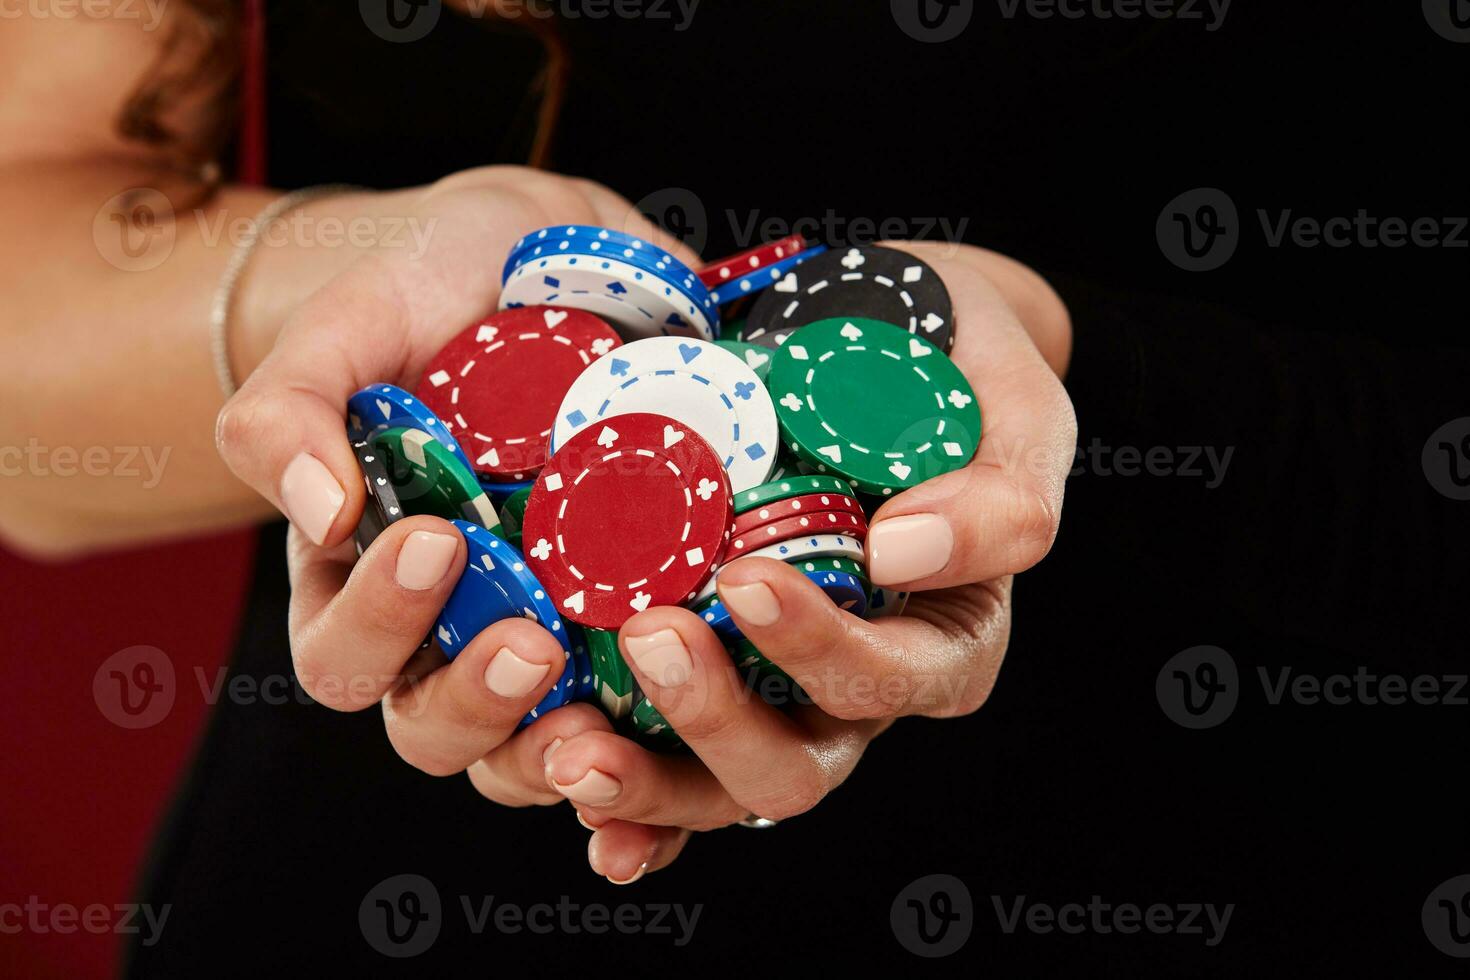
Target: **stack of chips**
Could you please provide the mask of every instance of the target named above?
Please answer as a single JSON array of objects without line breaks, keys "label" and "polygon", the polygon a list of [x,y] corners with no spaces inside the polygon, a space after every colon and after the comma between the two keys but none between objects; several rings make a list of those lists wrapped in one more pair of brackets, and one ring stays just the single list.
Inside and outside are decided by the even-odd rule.
[{"label": "stack of chips", "polygon": [[[432,514],[454,521],[469,545],[468,565],[433,634],[450,658],[493,622],[519,615],[540,623],[561,641],[567,657],[562,679],[522,723],[572,701],[591,700],[635,733],[660,744],[677,744],[678,737],[640,691],[619,649],[616,630],[630,617],[654,605],[686,605],[710,625],[748,679],[789,679],[742,634],[717,597],[721,570],[747,557],[789,562],[850,614],[869,617],[901,613],[905,595],[872,588],[863,560],[869,513],[884,497],[969,462],[978,446],[982,424],[974,393],[945,353],[954,336],[948,292],[930,267],[903,252],[873,247],[832,251],[788,237],[694,271],[651,243],[608,229],[568,226],[539,230],[516,244],[504,267],[500,310],[463,330],[433,358],[413,395],[387,383],[370,386],[349,400],[348,425],[371,499],[357,534],[360,549],[403,515]],[[722,314],[745,313],[733,338],[720,340]]]}]

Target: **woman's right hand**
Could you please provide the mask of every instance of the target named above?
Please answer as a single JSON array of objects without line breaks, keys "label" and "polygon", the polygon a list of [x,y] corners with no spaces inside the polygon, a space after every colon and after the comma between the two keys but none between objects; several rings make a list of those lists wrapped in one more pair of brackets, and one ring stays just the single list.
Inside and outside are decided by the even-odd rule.
[{"label": "woman's right hand", "polygon": [[[629,202],[600,185],[519,168],[488,168],[454,175],[408,198],[411,214],[430,235],[422,256],[384,247],[366,254],[295,309],[266,357],[219,414],[216,438],[220,454],[238,476],[286,514],[292,524],[287,551],[292,582],[290,637],[294,666],[305,691],[328,708],[355,712],[381,703],[388,736],[403,759],[427,773],[447,775],[466,771],[482,794],[508,805],[561,804],[565,798],[546,781],[544,757],[559,741],[584,732],[611,730],[602,712],[586,704],[560,709],[517,733],[517,724],[560,677],[564,656],[558,641],[542,627],[520,619],[494,624],[449,663],[437,648],[419,649],[462,572],[466,551],[462,537],[448,522],[430,517],[409,517],[390,526],[358,561],[351,537],[366,502],[366,489],[345,431],[345,405],[354,391],[379,380],[413,388],[426,363],[453,335],[497,306],[502,259],[522,234],[556,224],[601,224],[647,238],[695,263],[696,258],[645,220]],[[634,848],[655,831],[629,824],[612,831]]]}]

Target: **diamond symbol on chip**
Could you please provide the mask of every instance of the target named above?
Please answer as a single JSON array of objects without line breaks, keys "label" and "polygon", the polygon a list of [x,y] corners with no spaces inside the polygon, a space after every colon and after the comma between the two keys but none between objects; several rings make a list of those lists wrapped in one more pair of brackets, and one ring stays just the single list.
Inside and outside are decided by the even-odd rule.
[{"label": "diamond symbol on chip", "polygon": [[703,500],[708,502],[714,494],[719,488],[719,484],[708,478],[703,478],[695,488],[695,493]]},{"label": "diamond symbol on chip", "polygon": [[802,406],[801,400],[792,392],[789,392],[781,398],[781,404],[792,412],[800,411]]},{"label": "diamond symbol on chip", "polygon": [[791,355],[794,360],[804,361],[809,359],[809,354],[804,346],[796,344],[792,344],[789,348]]},{"label": "diamond symbol on chip", "polygon": [[552,549],[550,543],[545,538],[541,538],[529,552],[532,556],[541,561],[546,561],[550,554]]},{"label": "diamond symbol on chip", "polygon": [[442,369],[433,373],[429,378],[430,383],[436,387],[440,387],[451,380],[451,375]]},{"label": "diamond symbol on chip", "polygon": [[852,248],[848,252],[841,260],[841,264],[850,270],[856,269],[865,264],[865,258],[858,248]]},{"label": "diamond symbol on chip", "polygon": [[863,337],[863,332],[854,324],[848,321],[840,331],[841,336],[851,342],[855,342]]},{"label": "diamond symbol on chip", "polygon": [[690,567],[698,566],[704,563],[704,553],[703,548],[696,548],[686,551],[686,561]]},{"label": "diamond symbol on chip", "polygon": [[609,426],[605,426],[598,436],[597,444],[605,448],[610,448],[616,443],[619,438],[619,434]]},{"label": "diamond symbol on chip", "polygon": [[905,283],[911,283],[919,281],[923,275],[923,267],[918,265],[905,267],[902,278]]},{"label": "diamond symbol on chip", "polygon": [[945,442],[941,444],[946,454],[952,457],[959,457],[963,455],[963,451],[960,445],[954,442]]},{"label": "diamond symbol on chip", "polygon": [[954,388],[949,394],[947,399],[952,406],[956,408],[963,408],[969,405],[973,400],[972,396],[966,394]]}]

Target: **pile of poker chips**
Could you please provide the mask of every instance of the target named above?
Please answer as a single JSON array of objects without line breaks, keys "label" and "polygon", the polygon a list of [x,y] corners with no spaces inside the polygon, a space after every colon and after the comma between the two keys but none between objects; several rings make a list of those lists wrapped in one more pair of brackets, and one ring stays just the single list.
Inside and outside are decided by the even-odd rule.
[{"label": "pile of poker chips", "polygon": [[432,359],[414,393],[386,384],[368,386],[348,401],[348,427],[371,499],[356,534],[360,550],[403,515],[432,514],[452,520],[466,539],[470,561],[440,617],[433,636],[451,659],[487,625],[513,616],[533,619],[557,637],[567,655],[561,679],[522,724],[571,701],[591,700],[633,731],[667,745],[679,739],[641,693],[618,648],[616,630],[633,614],[654,605],[686,605],[712,627],[747,678],[788,678],[744,637],[720,602],[714,586],[722,569],[746,557],[776,558],[795,566],[844,610],[871,617],[901,613],[906,595],[872,587],[863,563],[868,514],[886,496],[967,463],[978,447],[982,424],[974,392],[945,354],[955,335],[948,292],[930,267],[906,253],[874,246],[830,251],[792,236],[694,270],[650,243],[611,229],[565,226],[540,230],[516,243],[503,268],[500,309],[460,332]]}]

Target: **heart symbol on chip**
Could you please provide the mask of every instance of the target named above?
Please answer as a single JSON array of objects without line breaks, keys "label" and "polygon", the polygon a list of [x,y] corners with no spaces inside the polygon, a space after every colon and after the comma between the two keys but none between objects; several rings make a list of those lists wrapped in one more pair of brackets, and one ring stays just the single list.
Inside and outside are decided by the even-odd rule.
[{"label": "heart symbol on chip", "polygon": [[745,351],[746,364],[753,369],[757,369],[766,364],[769,360],[769,356],[755,351]]},{"label": "heart symbol on chip", "polygon": [[932,352],[932,348],[919,340],[911,337],[909,344],[909,350],[910,356],[916,358],[929,356]]},{"label": "heart symbol on chip", "polygon": [[855,342],[863,337],[863,333],[860,328],[857,328],[855,324],[848,321],[840,331],[841,336],[851,342]]},{"label": "heart symbol on chip", "polygon": [[498,450],[495,448],[491,448],[483,455],[476,460],[476,463],[483,466],[495,467],[499,467],[499,461]]},{"label": "heart symbol on chip", "polygon": [[901,462],[896,461],[889,467],[889,471],[899,480],[906,480],[912,471],[911,467]]},{"label": "heart symbol on chip", "polygon": [[585,606],[585,595],[584,591],[578,591],[563,601],[563,607],[578,614],[583,614]]},{"label": "heart symbol on chip", "polygon": [[834,444],[826,447],[822,447],[817,450],[818,453],[830,459],[835,464],[840,464],[842,460],[842,456],[840,446]]},{"label": "heart symbol on chip", "polygon": [[638,612],[642,612],[647,609],[651,601],[651,595],[640,591],[629,601],[629,605]]},{"label": "heart symbol on chip", "polygon": [[690,363],[702,353],[702,348],[698,346],[685,344],[681,343],[678,348],[685,364]]},{"label": "heart symbol on chip", "polygon": [[795,273],[789,273],[788,275],[775,284],[773,288],[776,292],[789,293],[795,293],[799,287],[799,282]]},{"label": "heart symbol on chip", "polygon": [[686,433],[676,429],[671,425],[666,424],[664,428],[664,448],[669,448],[682,441],[685,437]]},{"label": "heart symbol on chip", "polygon": [[616,442],[620,438],[620,434],[609,426],[605,426],[598,437],[597,443],[604,448],[611,448]]},{"label": "heart symbol on chip", "polygon": [[569,312],[558,310],[547,310],[543,315],[544,322],[548,328],[554,328],[567,319],[569,315]]},{"label": "heart symbol on chip", "polygon": [[375,405],[385,419],[391,418],[392,408],[392,403],[379,399],[375,401]]}]

